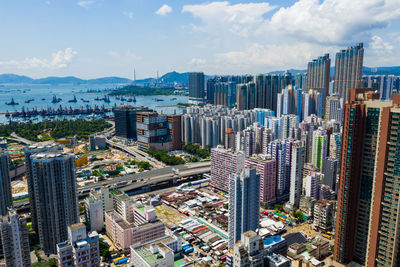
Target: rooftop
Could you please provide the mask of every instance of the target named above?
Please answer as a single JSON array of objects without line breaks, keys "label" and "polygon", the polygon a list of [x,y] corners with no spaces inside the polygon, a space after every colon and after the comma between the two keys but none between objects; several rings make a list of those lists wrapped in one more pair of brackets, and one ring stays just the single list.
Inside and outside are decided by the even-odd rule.
[{"label": "rooftop", "polygon": [[[168,247],[161,243],[158,243],[154,245],[147,245],[140,247],[134,249],[137,254],[147,263],[152,266],[159,264],[163,262],[165,258],[161,255],[162,254],[158,251],[161,250],[165,252],[171,251]],[[159,249],[154,251],[156,251],[157,252],[152,252],[151,246],[155,246]]]}]

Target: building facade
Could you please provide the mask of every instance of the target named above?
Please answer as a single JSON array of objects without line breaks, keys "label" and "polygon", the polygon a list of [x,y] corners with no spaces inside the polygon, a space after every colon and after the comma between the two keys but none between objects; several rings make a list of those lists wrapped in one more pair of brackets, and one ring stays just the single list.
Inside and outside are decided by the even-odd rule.
[{"label": "building facade", "polygon": [[260,192],[260,175],[256,173],[256,169],[244,169],[242,173],[238,174],[230,174],[229,197],[229,222],[228,226],[229,238],[229,248],[233,248],[236,241],[240,240],[242,233],[252,230],[253,231],[259,228]]},{"label": "building facade", "polygon": [[58,150],[54,151],[45,151],[30,155],[33,187],[34,189],[34,207],[36,215],[40,244],[45,253],[50,254],[56,253],[56,244],[67,239],[68,231],[67,227],[72,224],[79,222],[78,209],[77,188],[75,172],[75,159],[74,155]]},{"label": "building facade", "polygon": [[211,184],[215,187],[225,192],[229,192],[229,176],[232,174],[240,173],[244,168],[245,157],[244,153],[240,152],[236,153],[231,150],[227,150],[222,147],[218,147],[211,150]]},{"label": "building facade", "polygon": [[0,151],[0,216],[5,216],[8,212],[8,208],[12,207],[13,203],[12,204],[12,199],[11,184],[9,172],[9,155],[7,150],[1,148]]},{"label": "building facade", "polygon": [[101,260],[100,258],[99,237],[97,233],[93,232],[88,235],[86,231],[85,225],[81,223],[77,223],[69,226],[68,229],[68,240],[61,242],[57,244],[57,249],[58,263],[60,267],[100,267]]},{"label": "building facade", "polygon": [[334,85],[334,93],[338,95],[342,98],[347,102],[350,88],[357,88],[361,86],[362,77],[362,73],[364,53],[363,43],[360,43],[353,47],[349,47],[347,50],[342,50],[336,54],[335,66]]},{"label": "building facade", "polygon": [[124,105],[116,108],[114,110],[115,132],[116,136],[134,140],[137,140],[137,130],[136,126],[137,120],[137,112],[150,112],[153,111],[145,107],[136,107],[128,105]]},{"label": "building facade", "polygon": [[5,217],[0,217],[0,235],[2,240],[2,244],[6,267],[30,267],[31,265],[30,251],[29,240],[29,235],[27,227],[27,219],[23,216],[18,216],[15,210],[10,209]]}]

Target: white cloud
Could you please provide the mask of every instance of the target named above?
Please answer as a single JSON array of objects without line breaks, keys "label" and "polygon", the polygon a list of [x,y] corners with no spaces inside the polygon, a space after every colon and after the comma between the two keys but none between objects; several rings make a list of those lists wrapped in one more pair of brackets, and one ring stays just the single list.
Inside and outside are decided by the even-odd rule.
[{"label": "white cloud", "polygon": [[[290,6],[277,8],[268,2],[231,4],[227,1],[218,1],[195,5],[183,5],[182,12],[191,14],[195,18],[200,20],[190,27],[196,33],[192,36],[199,41],[195,44],[199,47],[205,47],[209,50],[213,49],[218,53],[211,58],[206,57],[209,66],[226,72],[228,68],[237,73],[249,71],[268,71],[280,68],[306,68],[307,61],[328,52],[334,62],[334,54],[341,49],[359,42],[364,42],[366,48],[364,65],[373,65],[377,63],[396,64],[395,55],[400,56],[396,48],[400,40],[399,35],[381,34],[376,35],[375,31],[390,27],[392,22],[400,19],[400,0],[298,0]],[[379,55],[387,57],[385,63]]]},{"label": "white cloud", "polygon": [[308,41],[317,42],[325,44],[346,44],[367,38],[371,30],[387,27],[392,20],[400,17],[400,1],[396,0],[326,0],[322,1],[318,0],[300,0],[291,6],[286,8],[281,8],[272,16],[270,20],[265,21],[263,32],[270,32],[279,33]]},{"label": "white cloud", "polygon": [[84,8],[88,8],[91,5],[97,2],[94,0],[82,0],[84,1],[80,1],[76,4],[79,6]]},{"label": "white cloud", "polygon": [[169,5],[165,4],[159,8],[155,13],[155,14],[163,16],[167,15],[167,14],[172,12],[172,8]]},{"label": "white cloud", "polygon": [[68,65],[77,54],[78,53],[70,48],[66,48],[65,50],[61,50],[57,52],[52,54],[51,60],[34,57],[30,58],[26,58],[23,60],[17,61],[19,60],[0,61],[0,66],[13,67],[19,69],[34,69],[38,68],[45,69],[61,69],[67,67]]},{"label": "white cloud", "polygon": [[193,58],[187,63],[190,65],[197,67],[202,67],[206,65],[206,60],[202,58]]},{"label": "white cloud", "polygon": [[242,36],[247,36],[256,29],[260,27],[264,21],[263,15],[276,8],[268,3],[251,3],[230,5],[229,1],[225,1],[221,2],[213,2],[205,4],[195,5],[184,5],[181,11],[190,13],[195,17],[201,19],[204,25],[202,26],[195,26],[194,29],[210,33],[214,33],[218,34],[220,32],[230,31],[231,33],[238,34]]},{"label": "white cloud", "polygon": [[134,17],[134,13],[132,12],[123,12],[123,15],[129,18],[129,19],[133,19]]}]

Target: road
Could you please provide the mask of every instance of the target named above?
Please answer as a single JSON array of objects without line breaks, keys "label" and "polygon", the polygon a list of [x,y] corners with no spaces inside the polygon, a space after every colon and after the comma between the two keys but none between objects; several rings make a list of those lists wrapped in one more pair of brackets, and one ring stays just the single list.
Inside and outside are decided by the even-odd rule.
[{"label": "road", "polygon": [[13,137],[12,139],[18,142],[23,144],[30,145],[34,143],[34,142],[31,141],[26,139],[19,136],[14,132],[12,134],[11,132],[11,137]]},{"label": "road", "polygon": [[115,143],[111,140],[106,139],[106,143],[111,147],[116,148],[123,151],[128,154],[135,157],[136,160],[140,161],[144,161],[148,162],[154,167],[160,168],[161,167],[165,167],[165,164],[153,158],[151,159],[153,160],[148,160],[149,155],[146,153],[135,148],[131,146],[127,146],[119,143]]},{"label": "road", "polygon": [[[180,173],[179,172],[179,177],[183,177],[201,174],[206,173],[210,171],[210,162],[199,162],[195,163],[192,163],[170,167],[166,167],[161,169],[156,169],[139,173],[131,174],[119,177],[112,180],[106,180],[107,184],[111,186],[120,183],[126,182],[131,184],[120,188],[127,191],[132,187],[138,188],[133,183],[138,181],[142,181],[142,185],[138,186],[139,187],[145,185],[154,184],[170,180],[172,180],[177,177],[172,169],[178,169]],[[90,184],[83,187],[88,189],[95,188],[102,185],[103,182],[98,182],[96,183]]]}]

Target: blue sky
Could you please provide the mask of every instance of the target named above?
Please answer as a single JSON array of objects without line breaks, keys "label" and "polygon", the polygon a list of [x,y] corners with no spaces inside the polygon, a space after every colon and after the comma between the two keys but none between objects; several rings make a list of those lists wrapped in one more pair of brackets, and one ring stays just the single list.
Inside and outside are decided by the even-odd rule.
[{"label": "blue sky", "polygon": [[308,61],[329,51],[334,62],[334,52],[361,41],[366,45],[364,65],[374,67],[400,65],[400,0],[317,0],[253,1],[237,0],[233,1],[161,0],[0,0],[0,73],[16,73],[35,77],[72,75],[85,78],[108,76],[132,77],[135,66],[138,79],[175,70],[180,72],[189,71],[203,71],[208,74],[253,74],[292,68],[305,68]]}]

